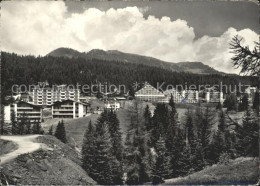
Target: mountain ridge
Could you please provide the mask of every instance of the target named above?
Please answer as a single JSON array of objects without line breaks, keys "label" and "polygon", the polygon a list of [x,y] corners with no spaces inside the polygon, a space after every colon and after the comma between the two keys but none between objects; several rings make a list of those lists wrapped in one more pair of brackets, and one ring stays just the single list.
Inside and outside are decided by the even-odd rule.
[{"label": "mountain ridge", "polygon": [[169,70],[176,72],[185,72],[201,74],[218,74],[225,75],[226,73],[218,71],[211,67],[201,62],[182,62],[174,63],[165,61],[152,57],[140,55],[138,54],[126,53],[116,50],[110,50],[106,51],[99,49],[93,49],[87,52],[80,52],[76,50],[69,48],[57,48],[46,55],[46,56],[59,57],[79,58],[92,59],[100,59],[110,61],[115,61],[131,63],[140,64],[157,67]]}]

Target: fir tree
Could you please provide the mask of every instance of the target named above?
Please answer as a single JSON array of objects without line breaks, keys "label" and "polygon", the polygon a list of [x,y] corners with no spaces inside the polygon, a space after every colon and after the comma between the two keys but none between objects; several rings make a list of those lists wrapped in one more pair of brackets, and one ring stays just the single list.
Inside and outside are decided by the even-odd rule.
[{"label": "fir tree", "polygon": [[157,184],[164,183],[164,180],[167,176],[169,172],[169,168],[168,159],[166,155],[166,152],[165,141],[161,136],[156,144],[156,153],[157,155],[155,165],[153,171],[153,178],[152,180],[153,184]]},{"label": "fir tree", "polygon": [[136,103],[132,111],[131,124],[128,129],[126,141],[125,157],[126,161],[125,167],[126,165],[127,178],[126,183],[129,184],[142,184],[148,181],[149,181],[149,175],[150,169],[149,171],[150,166],[148,165],[149,157],[149,152],[148,154],[149,149],[147,143],[148,139],[147,138],[147,133],[145,129],[144,123],[141,117],[140,116],[140,111],[138,108],[138,103]]},{"label": "fir tree", "polygon": [[94,174],[95,161],[96,150],[96,146],[95,141],[96,143],[95,133],[95,129],[91,122],[92,121],[90,121],[84,135],[82,149],[82,165],[83,169],[87,172],[90,177],[92,177],[93,172]]},{"label": "fir tree", "polygon": [[119,161],[123,160],[122,159],[122,151],[123,147],[122,142],[122,135],[120,130],[120,124],[116,114],[117,113],[111,110],[109,114],[108,123],[109,130],[112,144],[112,153],[116,158]]},{"label": "fir tree", "polygon": [[105,185],[113,184],[113,174],[112,163],[114,159],[111,153],[111,144],[108,127],[109,126],[105,125],[101,127],[99,131],[96,130],[95,135],[96,140],[95,141],[95,153],[96,151],[94,162],[95,160],[95,165],[93,168],[92,174],[92,178],[98,182],[98,184]]},{"label": "fir tree", "polygon": [[64,143],[67,143],[66,134],[66,132],[63,120],[60,122],[60,120],[56,128],[56,130],[54,136],[58,139]]},{"label": "fir tree", "polygon": [[154,114],[152,120],[153,124],[152,125],[151,138],[151,142],[154,146],[158,140],[160,136],[165,136],[167,132],[169,123],[169,115],[168,108],[165,104],[159,103],[158,103],[155,109]]},{"label": "fir tree", "polygon": [[173,97],[172,93],[171,96],[171,97],[169,101],[169,106],[170,104],[171,110],[172,112],[176,113],[176,109]]},{"label": "fir tree", "polygon": [[245,114],[243,118],[243,123],[242,127],[237,127],[237,134],[238,140],[236,146],[236,148],[238,152],[241,156],[245,156],[258,157],[259,149],[259,125],[255,116],[251,109],[248,108],[245,112]]},{"label": "fir tree", "polygon": [[237,106],[238,108],[237,103],[237,98],[235,94],[231,94],[227,95],[227,96],[224,102],[224,107],[228,108],[227,109],[227,111],[229,111],[233,110],[237,111]]},{"label": "fir tree", "polygon": [[48,131],[48,135],[53,135],[53,125],[51,125]]},{"label": "fir tree", "polygon": [[31,132],[31,124],[30,120],[26,120],[25,127],[25,134],[30,134]]},{"label": "fir tree", "polygon": [[26,127],[25,129],[26,125],[26,124],[28,120],[28,119],[25,113],[23,113],[19,118],[18,125],[17,129],[18,127],[18,134],[23,135],[25,131]]},{"label": "fir tree", "polygon": [[246,95],[244,95],[240,103],[239,104],[239,111],[242,111],[247,110],[248,106],[248,96]]},{"label": "fir tree", "polygon": [[147,131],[150,131],[152,127],[152,118],[150,110],[148,105],[146,105],[144,113],[144,117],[143,115],[144,119],[144,124]]},{"label": "fir tree", "polygon": [[35,121],[37,122],[33,124],[32,131],[33,134],[43,134],[44,132],[41,127],[41,124],[39,120],[37,121]]},{"label": "fir tree", "polygon": [[[197,136],[198,138],[195,144],[199,146],[196,148],[197,153],[199,153],[198,150],[199,149],[198,147],[201,147],[201,150],[202,160],[205,166],[207,163],[206,157],[209,150],[208,148],[209,146],[212,127],[215,123],[215,112],[208,107],[210,106],[206,106],[206,108],[204,112],[200,112],[200,114],[202,114],[201,118],[202,118],[201,122],[198,122],[197,131]],[[198,157],[197,158],[198,160]]]},{"label": "fir tree", "polygon": [[11,116],[11,121],[12,129],[11,130],[13,135],[18,134],[19,134],[18,128],[17,124],[18,126],[16,119],[15,113],[12,109]]}]

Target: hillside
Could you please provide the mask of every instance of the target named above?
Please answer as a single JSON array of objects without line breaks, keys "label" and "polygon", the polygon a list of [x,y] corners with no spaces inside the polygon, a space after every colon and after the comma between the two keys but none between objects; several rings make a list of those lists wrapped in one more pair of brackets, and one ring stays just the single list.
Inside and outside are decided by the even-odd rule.
[{"label": "hillside", "polygon": [[258,166],[258,158],[242,157],[231,161],[225,165],[226,164],[217,164],[206,168],[201,171],[192,174],[185,177],[176,178],[167,180],[166,179],[164,185],[199,185],[203,184],[210,185],[214,184],[215,185],[220,185],[237,184],[244,185],[253,184],[257,183],[259,175]]},{"label": "hillside", "polygon": [[81,162],[78,155],[73,148],[69,147],[68,145],[64,144],[52,136],[47,135],[45,136],[41,136],[37,138],[38,143],[46,145],[50,149],[40,149],[34,152],[20,155],[15,159],[11,161],[1,165],[0,170],[0,184],[6,185],[10,184],[11,185],[64,185],[84,185],[95,184],[96,182],[88,176],[84,170],[80,166]]},{"label": "hillside", "polygon": [[79,57],[87,59],[97,59],[111,61],[117,61],[127,63],[141,64],[165,69],[177,72],[187,72],[201,74],[224,74],[226,73],[220,72],[200,62],[187,62],[173,63],[164,61],[151,57],[121,52],[116,50],[110,50],[106,51],[98,49],[94,49],[86,53],[81,53],[75,50],[66,48],[59,48],[47,54],[47,56],[60,57],[78,58]]}]

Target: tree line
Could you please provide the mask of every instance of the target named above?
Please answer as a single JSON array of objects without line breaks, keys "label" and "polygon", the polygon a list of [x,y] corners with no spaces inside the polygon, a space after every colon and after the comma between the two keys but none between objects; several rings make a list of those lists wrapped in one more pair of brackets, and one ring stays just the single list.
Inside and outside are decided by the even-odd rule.
[{"label": "tree line", "polygon": [[124,183],[132,185],[141,184],[151,182],[155,184],[163,183],[165,179],[188,175],[194,172],[201,170],[207,166],[218,163],[222,163],[241,156],[258,157],[258,128],[256,112],[250,106],[245,109],[242,124],[235,125],[228,119],[226,114],[222,108],[204,107],[198,107],[195,109],[187,109],[185,116],[185,120],[181,123],[172,98],[168,104],[158,103],[152,115],[151,111],[147,105],[143,110],[136,101],[131,110],[131,121],[126,134],[125,140],[122,140],[122,135],[120,131],[119,122],[115,112],[105,110],[98,119],[96,124],[89,123],[84,137],[82,149],[82,157],[83,167],[89,175],[100,184],[120,184]]},{"label": "tree line", "polygon": [[2,65],[1,72],[2,82],[1,80],[2,91],[2,95],[11,95],[11,88],[13,84],[21,85],[23,84],[27,86],[35,84],[47,80],[50,85],[59,84],[72,84],[76,85],[78,83],[82,85],[85,84],[94,84],[99,82],[103,83],[105,82],[117,85],[124,84],[129,88],[135,82],[142,82],[146,81],[150,82],[153,86],[157,86],[157,82],[161,84],[161,83],[165,82],[164,89],[167,84],[178,85],[192,85],[219,85],[221,81],[224,85],[230,85],[233,87],[241,82],[242,84],[256,86],[257,84],[257,77],[243,77],[236,75],[224,75],[210,74],[206,75],[178,72],[173,72],[169,70],[156,67],[147,66],[142,64],[137,64],[114,61],[109,61],[97,59],[69,58],[45,56],[46,57],[22,56],[12,53],[2,52],[1,61]]}]

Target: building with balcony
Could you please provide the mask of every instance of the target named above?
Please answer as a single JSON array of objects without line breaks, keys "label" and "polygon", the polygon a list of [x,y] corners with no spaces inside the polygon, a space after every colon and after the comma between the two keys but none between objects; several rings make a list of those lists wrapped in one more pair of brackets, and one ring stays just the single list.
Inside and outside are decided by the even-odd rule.
[{"label": "building with balcony", "polygon": [[11,116],[12,112],[14,112],[16,120],[19,122],[21,119],[21,118],[25,118],[31,122],[32,124],[37,122],[41,122],[42,120],[42,109],[40,106],[31,104],[23,101],[19,101],[19,102],[4,106],[4,120],[6,123],[10,123],[11,121]]},{"label": "building with balcony", "polygon": [[152,102],[165,102],[165,100],[166,98],[164,94],[149,84],[150,83],[145,82],[144,87],[139,90],[135,93],[135,96],[136,100]]},{"label": "building with balcony", "polygon": [[57,101],[52,104],[52,118],[72,118],[70,119],[76,118],[85,117],[87,113],[88,105],[87,103],[77,102],[69,99],[67,100],[61,101]]},{"label": "building with balcony", "polygon": [[164,91],[164,96],[165,94],[166,98],[165,102],[169,102],[170,98],[171,100],[171,94],[173,97],[173,99],[175,103],[180,103],[182,101],[183,97],[181,92],[173,88],[174,89],[171,89]]},{"label": "building with balcony", "polygon": [[51,106],[54,102],[67,100],[68,99],[76,101],[79,101],[80,97],[80,91],[79,89],[75,89],[69,88],[64,85],[60,85],[62,86],[56,86],[52,88],[48,87],[40,88],[42,87],[37,87],[35,88],[29,93],[32,99],[31,102],[32,103],[36,105],[42,105]]},{"label": "building with balcony", "polygon": [[184,103],[198,103],[199,101],[199,95],[198,91],[194,90],[185,90],[181,91],[182,98],[181,102]]}]

